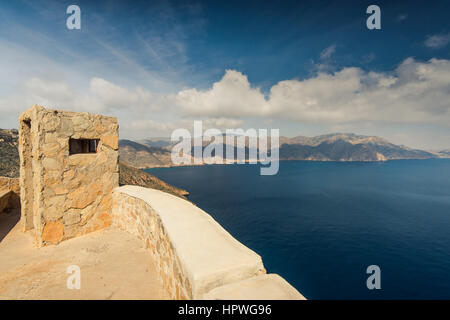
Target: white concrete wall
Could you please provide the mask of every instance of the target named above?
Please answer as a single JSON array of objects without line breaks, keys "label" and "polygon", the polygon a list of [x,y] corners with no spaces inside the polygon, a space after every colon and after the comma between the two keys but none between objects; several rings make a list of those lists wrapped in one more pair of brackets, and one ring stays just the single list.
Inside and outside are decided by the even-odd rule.
[{"label": "white concrete wall", "polygon": [[267,275],[260,256],[236,240],[208,214],[190,202],[161,191],[157,190],[134,186],[122,186],[114,190],[113,201],[113,223],[123,229],[134,234],[143,240],[158,263],[163,282],[171,297],[179,299],[305,299],[302,295],[282,278],[276,275]]}]

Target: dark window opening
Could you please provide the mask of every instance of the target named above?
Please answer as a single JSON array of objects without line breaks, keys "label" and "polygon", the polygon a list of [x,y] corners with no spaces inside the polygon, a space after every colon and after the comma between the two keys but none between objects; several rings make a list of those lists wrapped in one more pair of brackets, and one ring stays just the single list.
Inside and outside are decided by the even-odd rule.
[{"label": "dark window opening", "polygon": [[99,139],[69,139],[69,153],[70,155],[74,154],[85,153],[96,153],[99,141]]}]

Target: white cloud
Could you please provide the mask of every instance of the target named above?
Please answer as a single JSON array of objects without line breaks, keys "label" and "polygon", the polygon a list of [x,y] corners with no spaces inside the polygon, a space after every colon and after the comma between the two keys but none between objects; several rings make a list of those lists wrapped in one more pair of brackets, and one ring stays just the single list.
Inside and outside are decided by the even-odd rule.
[{"label": "white cloud", "polygon": [[206,129],[213,128],[224,129],[231,128],[235,128],[242,127],[244,123],[244,121],[240,119],[225,118],[221,117],[223,118],[210,118],[203,121],[203,124]]},{"label": "white cloud", "polygon": [[59,106],[73,103],[76,96],[68,84],[63,82],[57,81],[50,79],[44,79],[36,77],[32,77],[19,84],[11,94],[1,99],[0,100],[0,111],[4,114],[19,115],[17,114],[35,104]]},{"label": "white cloud", "polygon": [[450,41],[450,33],[446,34],[443,34],[428,36],[424,43],[427,47],[435,49],[441,48],[447,45]]},{"label": "white cloud", "polygon": [[227,69],[225,74],[219,82],[214,83],[211,90],[201,91],[194,88],[180,91],[174,98],[174,102],[181,107],[184,114],[191,116],[236,116],[241,117],[265,114],[268,110],[268,106],[261,91],[257,88],[251,88],[250,84],[246,76],[237,71]]},{"label": "white cloud", "polygon": [[132,90],[126,89],[100,78],[92,78],[90,81],[90,87],[89,87],[91,95],[90,99],[93,100],[94,104],[101,110],[117,109],[142,108],[153,107],[156,98],[153,94],[141,87],[138,87]]},{"label": "white cloud", "polygon": [[[158,132],[161,134],[166,134],[170,135],[172,131],[176,129],[183,128],[189,130],[193,130],[194,119],[183,119],[175,121],[170,121],[162,122],[156,121],[149,119],[139,120],[132,121],[130,125],[126,124],[124,126],[127,130],[131,130],[147,132]],[[220,129],[235,128],[241,127],[245,122],[239,119],[225,118],[212,118],[206,119],[202,121],[203,126],[203,130],[214,128]]]},{"label": "white cloud", "polygon": [[234,70],[226,70],[225,75],[210,88],[205,90],[191,88],[172,94],[162,94],[139,87],[126,87],[96,76],[88,80],[85,88],[75,87],[61,76],[45,77],[32,76],[5,91],[0,100],[3,127],[15,127],[19,113],[34,104],[41,104],[49,108],[100,113],[118,116],[121,123],[121,133],[130,138],[140,138],[158,135],[169,135],[174,129],[181,128],[192,130],[193,120],[203,120],[204,128],[216,128],[220,129],[244,127],[244,122],[254,127],[265,126],[271,123],[283,128],[286,123],[292,123],[294,134],[300,134],[303,127],[297,127],[299,123],[326,128],[344,126],[359,128],[360,123],[377,122],[376,129],[362,128],[382,136],[377,130],[384,131],[378,124],[396,126],[400,123],[423,126],[449,128],[450,124],[450,60],[433,59],[422,63],[411,58],[405,60],[391,72],[373,72],[351,67],[330,73],[322,72],[303,80],[294,79],[281,81],[272,86],[268,94],[264,95],[259,88],[251,85],[246,75]]},{"label": "white cloud", "polygon": [[141,87],[137,87],[133,89],[127,89],[105,80],[101,78],[91,78],[89,85],[89,90],[84,91],[80,90],[75,91],[69,83],[63,80],[48,79],[36,77],[32,77],[19,84],[17,90],[12,94],[0,100],[0,110],[3,112],[14,112],[23,111],[32,105],[37,104],[57,109],[68,108],[79,111],[100,112],[105,112],[109,113],[115,110],[135,110],[150,109],[157,110],[160,106],[161,98],[153,94]]},{"label": "white cloud", "polygon": [[402,62],[394,71],[389,73],[367,72],[359,68],[346,68],[334,73],[320,73],[313,77],[303,80],[288,80],[280,81],[271,88],[269,97],[265,98],[259,88],[252,88],[246,76],[237,71],[227,70],[223,78],[207,90],[187,89],[176,94],[175,102],[184,114],[189,116],[234,117],[278,118],[306,122],[339,123],[357,121],[373,121],[450,124],[450,61],[434,59],[424,62],[418,62],[410,58]]},{"label": "white cloud", "polygon": [[167,122],[163,123],[159,122],[149,119],[143,119],[139,120],[136,120],[132,121],[130,125],[126,124],[124,125],[126,129],[140,131],[147,131],[152,130],[160,132],[165,134],[172,131],[177,128],[180,127],[175,124],[176,123],[171,122]]},{"label": "white cloud", "polygon": [[336,45],[334,44],[326,48],[321,52],[320,57],[321,60],[329,59],[335,52],[336,50]]}]

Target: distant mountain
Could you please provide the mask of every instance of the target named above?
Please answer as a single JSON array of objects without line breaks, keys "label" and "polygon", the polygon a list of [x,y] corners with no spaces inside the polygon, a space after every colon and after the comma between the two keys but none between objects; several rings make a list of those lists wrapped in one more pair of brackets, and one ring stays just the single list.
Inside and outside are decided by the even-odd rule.
[{"label": "distant mountain", "polygon": [[154,138],[139,140],[137,141],[138,143],[152,147],[160,147],[162,148],[167,147],[172,145],[170,138],[164,138],[160,137],[162,138]]},{"label": "distant mountain", "polygon": [[312,137],[306,137],[300,136],[292,138],[285,138],[280,149],[280,159],[287,160],[310,160],[333,161],[380,161],[398,159],[421,159],[436,158],[435,154],[426,151],[408,148],[408,147],[393,144],[382,138],[374,136],[366,136],[342,133],[336,133]]},{"label": "distant mountain", "polygon": [[[397,159],[423,159],[445,157],[445,153],[434,153],[416,149],[412,149],[402,145],[396,145],[380,137],[359,135],[348,133],[335,133],[331,134],[323,135],[313,137],[299,136],[291,138],[280,136],[280,145],[279,154],[280,160],[304,160],[327,161],[381,161]],[[158,138],[156,141],[164,141],[164,147],[151,146],[155,139],[142,140],[142,144],[126,140],[121,140],[121,160],[123,153],[126,158],[126,162],[130,163],[139,168],[146,168],[172,165],[170,155],[171,144],[169,139]],[[247,159],[250,152],[248,138],[244,150]],[[201,148],[203,149],[210,143],[204,141]],[[191,154],[194,155],[195,149],[192,142]],[[234,148],[236,154],[237,148]]]},{"label": "distant mountain", "polygon": [[450,158],[450,149],[445,149],[447,150],[442,150],[438,152],[439,156],[445,158]]},{"label": "distant mountain", "polygon": [[[382,161],[396,159],[450,158],[450,149],[434,152],[429,152],[393,144],[382,138],[374,136],[366,136],[347,133],[335,133],[311,137],[299,136],[291,138],[280,137],[280,147],[279,152],[280,160],[305,160],[328,161]],[[155,167],[165,167],[172,166],[170,149],[173,144],[169,138],[153,138],[140,141],[141,143],[129,140],[119,140],[119,153],[120,161],[126,165],[141,169]],[[0,176],[19,177],[19,159],[17,149],[18,133],[16,129],[8,130],[0,129]],[[244,148],[246,160],[250,152],[248,139]],[[210,143],[203,142],[202,149]],[[193,155],[195,150],[193,146],[191,151]],[[234,151],[236,155],[237,150],[235,146]],[[143,177],[140,181],[147,181]]]},{"label": "distant mountain", "polygon": [[299,144],[303,145],[316,146],[324,142],[332,143],[341,140],[354,144],[362,143],[373,144],[389,144],[388,140],[375,136],[370,136],[358,135],[350,133],[330,133],[332,134],[321,135],[312,137],[300,136],[295,137],[291,138],[285,138],[284,143],[289,144]]},{"label": "distant mountain", "polygon": [[119,140],[119,154],[120,160],[133,166],[140,169],[144,168],[155,167],[162,167],[171,165],[171,160],[170,151],[161,147],[154,147],[146,145],[129,140]]}]

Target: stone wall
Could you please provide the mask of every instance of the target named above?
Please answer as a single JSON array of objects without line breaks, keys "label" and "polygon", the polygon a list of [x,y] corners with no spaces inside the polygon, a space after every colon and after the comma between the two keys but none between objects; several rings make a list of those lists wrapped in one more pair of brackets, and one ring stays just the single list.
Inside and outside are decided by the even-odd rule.
[{"label": "stone wall", "polygon": [[20,194],[20,189],[19,180],[18,178],[14,178],[4,177],[0,176],[0,189],[6,189],[10,190],[14,192],[18,195]]},{"label": "stone wall", "polygon": [[168,234],[158,214],[146,202],[134,197],[129,196],[118,191],[114,196],[113,203],[113,223],[123,230],[128,232],[136,236],[143,241],[146,248],[157,263],[156,267],[161,279],[163,283],[163,287],[172,299],[192,299],[192,292],[190,283],[183,269],[173,246],[170,241]]},{"label": "stone wall", "polygon": [[16,209],[20,208],[20,191],[19,180],[18,178],[0,177],[0,214],[4,210]]},{"label": "stone wall", "polygon": [[134,186],[122,186],[113,191],[113,224],[141,239],[156,263],[159,274],[170,297],[176,299],[305,299],[302,295],[278,275],[266,274],[261,257],[235,239],[205,212],[191,203],[178,197],[157,190]]},{"label": "stone wall", "polygon": [[[112,190],[118,186],[118,126],[116,118],[86,113],[79,113],[46,109],[40,106],[33,106],[19,117],[19,141],[21,201],[22,207],[21,222],[23,231],[33,229],[37,245],[55,244],[63,240],[106,227],[111,224]],[[98,140],[97,152],[69,154],[69,139],[85,139]]]}]

